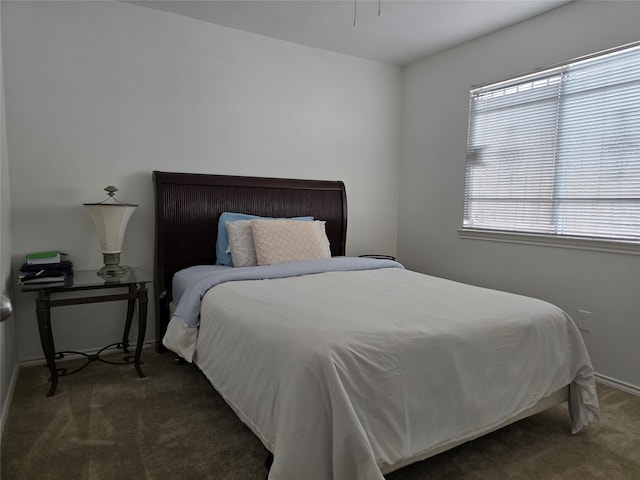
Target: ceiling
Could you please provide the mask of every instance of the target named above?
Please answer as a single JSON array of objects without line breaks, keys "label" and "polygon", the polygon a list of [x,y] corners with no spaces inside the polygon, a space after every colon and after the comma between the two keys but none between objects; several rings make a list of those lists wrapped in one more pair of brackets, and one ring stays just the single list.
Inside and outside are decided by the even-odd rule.
[{"label": "ceiling", "polygon": [[396,65],[405,65],[430,55],[540,14],[569,2],[568,0],[316,0],[136,0],[127,2],[216,24],[321,49]]}]

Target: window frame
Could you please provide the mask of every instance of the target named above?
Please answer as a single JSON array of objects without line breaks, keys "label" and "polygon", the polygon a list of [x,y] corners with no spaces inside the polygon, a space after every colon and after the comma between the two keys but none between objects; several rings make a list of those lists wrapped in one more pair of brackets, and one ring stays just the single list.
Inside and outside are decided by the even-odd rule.
[{"label": "window frame", "polygon": [[[523,244],[559,247],[584,250],[591,250],[618,253],[640,255],[640,240],[620,239],[592,236],[584,236],[548,233],[540,233],[512,230],[506,230],[467,226],[464,223],[467,210],[467,174],[472,123],[471,98],[468,113],[467,150],[467,157],[465,161],[464,200],[463,205],[462,224],[457,230],[459,238]],[[572,59],[563,63],[540,68],[503,80],[470,87],[470,95],[480,89],[490,87],[506,86],[530,77],[534,78],[542,73],[555,71],[560,72],[573,64],[601,57],[625,50],[640,47],[639,41]]]}]

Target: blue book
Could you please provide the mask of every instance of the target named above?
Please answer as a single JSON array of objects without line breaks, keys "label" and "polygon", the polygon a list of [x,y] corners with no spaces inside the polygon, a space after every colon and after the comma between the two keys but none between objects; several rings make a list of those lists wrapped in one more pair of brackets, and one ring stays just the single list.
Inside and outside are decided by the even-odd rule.
[{"label": "blue book", "polygon": [[73,264],[70,260],[66,260],[59,263],[39,264],[31,264],[25,263],[19,268],[20,272],[36,272],[43,269],[46,270],[63,270],[68,273],[72,273],[73,269]]}]

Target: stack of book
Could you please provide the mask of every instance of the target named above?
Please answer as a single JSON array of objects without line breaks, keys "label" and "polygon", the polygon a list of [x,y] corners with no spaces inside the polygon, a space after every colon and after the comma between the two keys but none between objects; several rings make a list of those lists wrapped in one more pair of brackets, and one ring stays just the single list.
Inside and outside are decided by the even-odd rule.
[{"label": "stack of book", "polygon": [[57,251],[31,253],[26,255],[26,262],[20,267],[19,272],[18,284],[24,287],[42,288],[47,287],[68,285],[72,283],[73,271],[73,265],[67,254]]}]

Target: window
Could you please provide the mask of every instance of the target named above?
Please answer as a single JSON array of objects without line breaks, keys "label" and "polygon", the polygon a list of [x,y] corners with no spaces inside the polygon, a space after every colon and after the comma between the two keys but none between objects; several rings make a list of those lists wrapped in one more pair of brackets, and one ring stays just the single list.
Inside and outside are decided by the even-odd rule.
[{"label": "window", "polygon": [[635,44],[518,78],[471,89],[465,188],[465,206],[462,232],[497,232],[624,242],[640,242],[640,44]]}]

